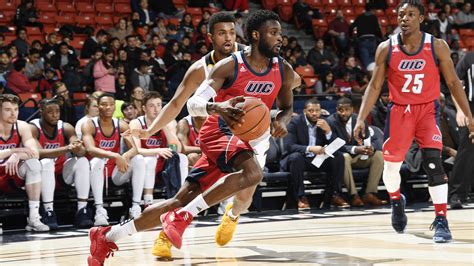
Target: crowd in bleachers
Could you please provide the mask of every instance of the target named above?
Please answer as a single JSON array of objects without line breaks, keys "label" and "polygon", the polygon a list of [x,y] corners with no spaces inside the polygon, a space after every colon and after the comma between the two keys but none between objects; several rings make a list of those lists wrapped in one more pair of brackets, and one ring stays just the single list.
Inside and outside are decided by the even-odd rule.
[{"label": "crowd in bleachers", "polygon": [[[170,0],[150,1],[144,0],[96,1],[27,0],[19,1],[0,0],[0,35],[0,93],[16,93],[22,101],[21,111],[32,110],[27,116],[20,114],[23,119],[37,117],[34,112],[40,99],[61,95],[61,120],[75,126],[78,136],[82,133],[80,129],[84,120],[98,115],[97,100],[101,92],[111,93],[116,98],[116,109],[114,116],[128,123],[144,113],[142,106],[145,94],[152,91],[159,92],[160,98],[167,99],[172,97],[190,65],[212,50],[207,25],[212,14],[220,10],[235,10],[237,42],[246,44],[245,29],[245,17],[248,12],[248,1],[200,1]],[[376,195],[383,165],[381,153],[380,132],[384,129],[388,100],[388,90],[386,85],[369,118],[373,143],[357,146],[344,125],[355,120],[361,97],[367,87],[373,70],[376,45],[390,34],[400,32],[396,25],[396,1],[390,1],[330,0],[261,0],[262,7],[276,10],[284,20],[295,24],[301,33],[314,36],[314,47],[305,52],[296,36],[284,36],[281,54],[303,79],[303,85],[295,90],[295,94],[315,96],[322,101],[307,98],[302,111],[294,120],[308,118],[311,113],[318,113],[317,117],[329,117],[327,128],[331,128],[335,136],[346,139],[345,155],[341,154],[324,171],[339,177],[326,185],[333,189],[328,191],[327,204],[342,207],[387,204]],[[450,43],[453,61],[458,60],[467,49],[474,50],[474,17],[469,3],[462,4],[443,1],[435,1],[427,5],[427,16],[421,28]],[[311,207],[304,193],[304,171],[319,171],[306,165],[297,165],[301,152],[292,145],[310,145],[311,140],[300,141],[292,130],[285,140],[280,159],[287,159],[278,170],[289,171],[295,180],[289,180],[290,193],[299,209]],[[352,169],[363,169],[368,183],[363,193],[356,190]],[[454,141],[446,150],[446,156],[453,156],[456,146]],[[335,108],[323,110],[323,101],[334,101]],[[190,166],[196,159],[196,153],[188,154]],[[441,118],[446,119],[453,112],[443,112]],[[342,185],[347,188],[348,194],[343,197]],[[342,161],[347,165],[344,169],[337,169]],[[449,92],[444,84],[443,93]],[[452,103],[448,98],[446,108]],[[442,128],[446,133],[451,128]],[[413,153],[419,152],[414,146]]]}]

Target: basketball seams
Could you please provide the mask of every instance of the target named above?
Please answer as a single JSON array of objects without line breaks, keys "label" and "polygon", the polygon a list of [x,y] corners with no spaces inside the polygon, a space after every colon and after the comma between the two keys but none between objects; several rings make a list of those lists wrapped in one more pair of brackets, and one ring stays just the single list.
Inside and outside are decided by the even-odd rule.
[{"label": "basketball seams", "polygon": [[[266,117],[266,115],[264,115],[253,127],[244,132],[242,132],[237,134],[233,133],[236,135],[243,135],[250,132],[262,122]],[[249,112],[258,107],[262,106],[267,107],[263,104],[259,104],[259,105],[254,106],[249,110],[245,112]]]}]

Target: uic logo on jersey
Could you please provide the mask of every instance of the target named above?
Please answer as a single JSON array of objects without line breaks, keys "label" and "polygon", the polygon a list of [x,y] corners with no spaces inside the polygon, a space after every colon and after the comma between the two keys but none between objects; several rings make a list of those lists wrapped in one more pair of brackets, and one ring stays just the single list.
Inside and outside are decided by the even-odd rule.
[{"label": "uic logo on jersey", "polygon": [[261,81],[249,81],[244,91],[249,94],[254,95],[260,95],[258,94],[265,95],[270,95],[274,88],[275,87],[273,82]]},{"label": "uic logo on jersey", "polygon": [[114,140],[101,140],[99,144],[99,147],[102,148],[114,148],[116,144],[116,141]]},{"label": "uic logo on jersey", "polygon": [[161,139],[149,138],[148,140],[147,138],[146,145],[149,146],[161,146],[162,141]]},{"label": "uic logo on jersey", "polygon": [[47,143],[44,145],[44,149],[55,149],[60,147],[60,144],[58,143]]},{"label": "uic logo on jersey", "polygon": [[0,145],[0,150],[4,150],[9,149],[16,148],[16,144],[14,143],[10,144],[4,144]]},{"label": "uic logo on jersey", "polygon": [[415,59],[411,60],[405,59],[407,60],[401,60],[401,61],[398,67],[398,70],[403,71],[419,71],[423,70],[426,64],[425,60],[421,59]]},{"label": "uic logo on jersey", "polygon": [[440,135],[433,135],[432,140],[438,142],[442,142],[442,136]]}]

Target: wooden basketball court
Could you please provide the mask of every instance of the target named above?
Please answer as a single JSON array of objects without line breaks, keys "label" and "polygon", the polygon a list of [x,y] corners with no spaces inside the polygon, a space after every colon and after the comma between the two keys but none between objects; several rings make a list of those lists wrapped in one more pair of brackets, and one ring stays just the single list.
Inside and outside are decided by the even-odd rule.
[{"label": "wooden basketball court", "polygon": [[[390,209],[352,210],[347,211],[337,210],[298,212],[272,212],[252,213],[242,216],[234,240],[225,247],[217,247],[214,241],[214,232],[218,223],[216,216],[198,218],[186,232],[182,250],[173,249],[174,260],[170,261],[157,260],[150,252],[157,230],[137,234],[118,243],[120,249],[113,258],[109,258],[104,265],[267,265],[271,264],[288,265],[324,265],[328,264],[345,265],[353,264],[362,265],[386,265],[390,264],[407,265],[474,265],[474,203],[463,209],[448,212],[450,225],[454,241],[447,244],[434,244],[431,239],[432,232],[428,230],[434,215],[430,207],[407,208],[408,226],[406,234],[396,234],[392,229],[390,223]],[[87,230],[64,229],[52,234],[5,233],[1,236],[0,257],[0,265],[86,265],[89,246]]]}]

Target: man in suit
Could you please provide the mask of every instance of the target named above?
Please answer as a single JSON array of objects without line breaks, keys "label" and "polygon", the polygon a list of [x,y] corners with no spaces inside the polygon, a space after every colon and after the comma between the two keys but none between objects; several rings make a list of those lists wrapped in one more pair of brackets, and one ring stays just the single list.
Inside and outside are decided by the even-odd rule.
[{"label": "man in suit", "polygon": [[[337,101],[336,108],[336,113],[332,115],[328,118],[328,122],[331,126],[333,133],[338,137],[346,141],[346,144],[342,147],[343,155],[345,160],[344,179],[345,186],[348,190],[351,197],[351,205],[355,207],[361,207],[367,204],[378,206],[388,203],[379,199],[376,195],[377,191],[377,187],[382,176],[383,168],[383,156],[381,150],[375,150],[370,139],[370,134],[367,130],[366,136],[369,136],[361,146],[353,137],[353,130],[357,119],[357,115],[353,113],[352,99],[343,97]],[[356,188],[352,171],[353,168],[369,168],[369,174],[365,193],[362,199],[358,195]]]},{"label": "man in suit", "polygon": [[298,209],[310,208],[310,206],[305,196],[304,185],[304,171],[310,171],[317,172],[322,170],[328,172],[328,177],[326,180],[326,186],[324,200],[326,205],[331,204],[340,207],[349,207],[348,203],[343,200],[339,195],[341,191],[341,183],[344,173],[344,168],[340,166],[344,165],[344,158],[341,152],[337,152],[333,154],[334,158],[327,158],[319,169],[311,163],[316,155],[325,153],[324,146],[330,143],[335,137],[329,125],[325,120],[320,118],[321,112],[321,107],[319,102],[315,97],[306,101],[304,111],[304,113],[294,117],[287,127],[288,133],[284,140],[285,151],[280,165],[283,171],[289,171],[291,174],[290,185],[293,196],[298,202]]}]

